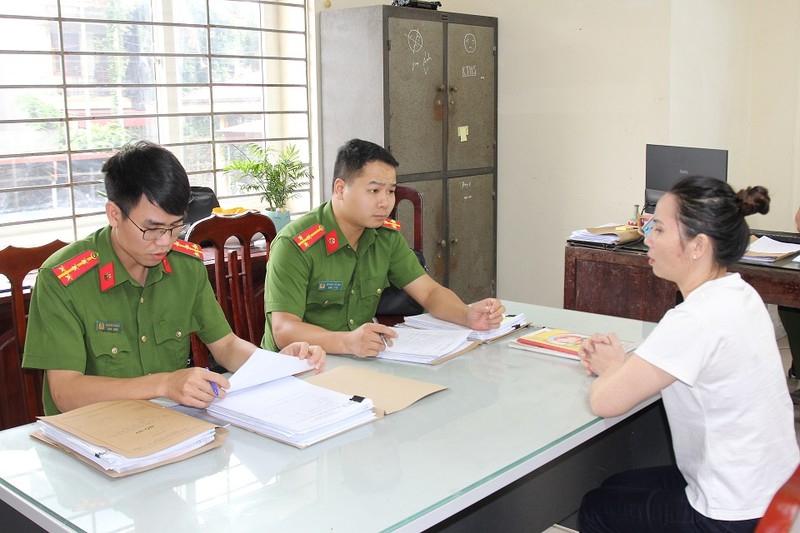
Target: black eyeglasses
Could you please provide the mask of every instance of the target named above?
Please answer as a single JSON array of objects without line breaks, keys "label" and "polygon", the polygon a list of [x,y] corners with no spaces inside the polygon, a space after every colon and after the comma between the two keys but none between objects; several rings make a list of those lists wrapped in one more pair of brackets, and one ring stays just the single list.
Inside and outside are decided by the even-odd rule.
[{"label": "black eyeglasses", "polygon": [[127,218],[135,227],[141,231],[143,240],[148,241],[155,241],[157,240],[166,234],[169,233],[170,238],[175,239],[179,236],[181,232],[187,228],[190,224],[182,224],[166,228],[161,228],[143,229],[131,219]]}]

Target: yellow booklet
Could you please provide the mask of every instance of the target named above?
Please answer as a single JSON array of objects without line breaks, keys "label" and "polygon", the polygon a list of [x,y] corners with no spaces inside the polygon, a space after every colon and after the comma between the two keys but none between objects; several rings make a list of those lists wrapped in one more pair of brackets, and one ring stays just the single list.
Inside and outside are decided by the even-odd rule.
[{"label": "yellow booklet", "polygon": [[532,333],[517,338],[512,342],[512,346],[526,348],[543,353],[579,360],[578,352],[580,345],[588,336],[561,329],[543,328]]},{"label": "yellow booklet", "polygon": [[[526,335],[517,338],[509,343],[509,347],[542,353],[575,360],[579,360],[579,350],[581,343],[590,336],[562,329],[547,328],[545,327]],[[629,352],[636,348],[637,343],[626,341],[621,341],[624,351]]]}]

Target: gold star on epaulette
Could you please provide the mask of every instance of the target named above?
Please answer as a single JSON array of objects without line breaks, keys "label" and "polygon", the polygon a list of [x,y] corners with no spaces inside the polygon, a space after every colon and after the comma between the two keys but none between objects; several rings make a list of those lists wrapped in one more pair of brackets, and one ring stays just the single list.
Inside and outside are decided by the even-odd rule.
[{"label": "gold star on epaulette", "polygon": [[394,230],[399,231],[401,230],[401,226],[400,222],[397,221],[392,219],[387,218],[383,223],[383,227]]},{"label": "gold star on epaulette", "polygon": [[324,236],[324,228],[321,224],[317,223],[308,228],[293,238],[293,241],[304,251],[306,250]]},{"label": "gold star on epaulette", "polygon": [[194,257],[201,260],[203,259],[203,252],[201,247],[197,244],[192,242],[181,240],[176,240],[172,247],[172,250],[181,253]]},{"label": "gold star on epaulette", "polygon": [[93,268],[99,263],[99,256],[94,250],[86,250],[58,266],[52,269],[52,270],[64,287],[68,285]]}]

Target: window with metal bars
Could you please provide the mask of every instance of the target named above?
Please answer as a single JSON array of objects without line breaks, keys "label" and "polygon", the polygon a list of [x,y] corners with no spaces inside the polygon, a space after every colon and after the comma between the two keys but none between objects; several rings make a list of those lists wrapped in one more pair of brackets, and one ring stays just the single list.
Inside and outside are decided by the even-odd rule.
[{"label": "window with metal bars", "polygon": [[[310,162],[309,72],[307,35],[308,17],[305,0],[39,0],[32,2],[3,2],[0,6],[0,240],[0,246],[40,244],[58,238],[70,242],[105,224],[101,165],[118,148],[131,141],[148,140],[162,144],[176,154],[188,172],[192,184],[213,187],[224,206],[260,207],[257,193],[244,193],[223,169],[234,159],[245,157],[248,142],[281,149],[290,144],[296,145],[305,164]],[[304,189],[291,201],[290,210],[304,213],[312,207],[311,189]]]}]

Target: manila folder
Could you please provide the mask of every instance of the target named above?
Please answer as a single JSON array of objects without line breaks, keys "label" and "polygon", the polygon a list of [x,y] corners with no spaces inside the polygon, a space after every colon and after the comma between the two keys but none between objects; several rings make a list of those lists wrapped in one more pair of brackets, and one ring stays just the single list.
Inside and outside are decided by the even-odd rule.
[{"label": "manila folder", "polygon": [[441,385],[410,379],[357,367],[347,366],[341,366],[311,377],[307,381],[321,387],[346,394],[359,396],[371,399],[375,407],[387,415],[405,408],[426,396],[448,388]]}]

